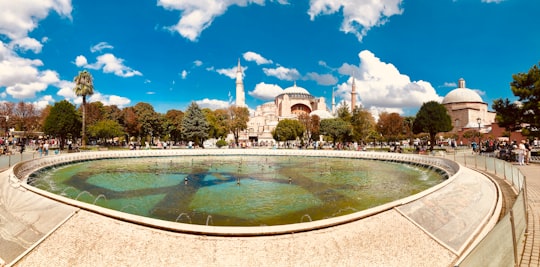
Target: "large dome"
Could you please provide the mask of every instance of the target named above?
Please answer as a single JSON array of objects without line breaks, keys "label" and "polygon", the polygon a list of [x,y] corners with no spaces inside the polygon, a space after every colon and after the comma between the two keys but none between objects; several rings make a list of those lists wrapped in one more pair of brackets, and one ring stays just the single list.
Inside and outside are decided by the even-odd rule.
[{"label": "large dome", "polygon": [[471,102],[483,103],[483,101],[479,94],[474,91],[470,89],[464,88],[457,88],[448,93],[444,98],[442,102],[442,104],[456,103]]},{"label": "large dome", "polygon": [[305,94],[310,95],[310,93],[305,89],[301,87],[297,86],[296,87],[296,83],[295,85],[287,88],[283,91],[283,94]]}]

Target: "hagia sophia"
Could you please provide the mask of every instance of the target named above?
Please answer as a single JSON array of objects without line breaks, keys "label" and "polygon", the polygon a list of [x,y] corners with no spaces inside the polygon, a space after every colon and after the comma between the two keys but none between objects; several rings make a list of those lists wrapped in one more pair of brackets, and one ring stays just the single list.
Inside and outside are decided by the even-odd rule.
[{"label": "hagia sophia", "polygon": [[[295,82],[293,86],[284,89],[282,93],[275,97],[273,102],[268,102],[256,107],[248,122],[248,128],[240,136],[240,140],[251,143],[268,144],[273,144],[275,141],[272,136],[272,132],[276,127],[280,119],[285,119],[296,118],[301,114],[318,115],[321,119],[334,118],[335,99],[332,99],[332,110],[327,107],[325,97],[316,97],[310,94],[308,90],[299,86]],[[493,138],[501,137],[503,131],[496,126],[495,119],[495,112],[488,110],[488,104],[484,102],[479,94],[473,90],[466,88],[465,81],[462,77],[458,82],[458,87],[448,93],[442,100],[442,105],[445,106],[452,121],[453,129],[449,132],[458,136],[459,141],[463,144],[468,144],[470,140],[465,140],[461,137],[464,131],[471,130],[479,131],[483,134],[494,135]],[[246,107],[242,68],[238,61],[236,80],[236,106]],[[355,79],[352,79],[351,88],[351,108],[356,106],[357,94],[355,84]]]}]

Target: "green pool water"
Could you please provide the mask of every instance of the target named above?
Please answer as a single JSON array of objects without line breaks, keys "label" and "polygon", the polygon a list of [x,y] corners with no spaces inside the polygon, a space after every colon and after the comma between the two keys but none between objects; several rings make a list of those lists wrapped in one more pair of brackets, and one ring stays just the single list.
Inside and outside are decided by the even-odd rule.
[{"label": "green pool water", "polygon": [[369,160],[337,158],[290,156],[179,156],[175,157],[151,157],[91,160],[43,169],[30,175],[28,183],[47,191],[100,206],[125,212],[164,220],[204,225],[239,226],[279,225],[312,221],[348,214],[370,208],[418,193],[443,181],[446,177],[433,169],[406,164]]}]

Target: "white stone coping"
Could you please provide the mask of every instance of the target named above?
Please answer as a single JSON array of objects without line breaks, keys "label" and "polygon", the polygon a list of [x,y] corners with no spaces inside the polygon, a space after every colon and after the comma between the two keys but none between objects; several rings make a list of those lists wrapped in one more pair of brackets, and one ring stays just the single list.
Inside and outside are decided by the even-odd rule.
[{"label": "white stone coping", "polygon": [[[408,203],[435,192],[450,183],[460,174],[460,165],[448,159],[422,155],[389,153],[346,151],[268,149],[181,149],[177,150],[154,150],[108,151],[73,153],[49,156],[20,163],[10,169],[11,174],[18,178],[21,186],[33,192],[58,201],[103,215],[138,224],[176,232],[220,236],[258,236],[294,233],[326,228],[366,218]],[[302,156],[325,157],[335,157],[357,159],[371,159],[409,163],[435,167],[446,172],[450,176],[447,180],[435,186],[417,194],[369,209],[342,216],[309,222],[284,225],[268,226],[238,227],[234,226],[205,226],[167,221],[130,214],[71,199],[36,188],[27,184],[28,175],[40,169],[58,164],[76,161],[82,161],[103,158],[112,158],[158,156],[205,156],[203,155],[276,156]]]}]

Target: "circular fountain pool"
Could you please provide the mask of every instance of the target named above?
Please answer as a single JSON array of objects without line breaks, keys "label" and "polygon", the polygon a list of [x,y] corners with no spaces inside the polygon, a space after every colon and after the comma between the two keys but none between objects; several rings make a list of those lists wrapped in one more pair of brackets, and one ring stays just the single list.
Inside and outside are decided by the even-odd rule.
[{"label": "circular fountain pool", "polygon": [[43,190],[91,204],[132,214],[168,221],[202,225],[229,226],[254,226],[291,224],[326,219],[361,211],[418,193],[443,181],[448,176],[439,170],[420,165],[361,159],[305,156],[207,155],[119,158],[88,160],[53,165],[34,172],[28,178],[28,183]]}]

